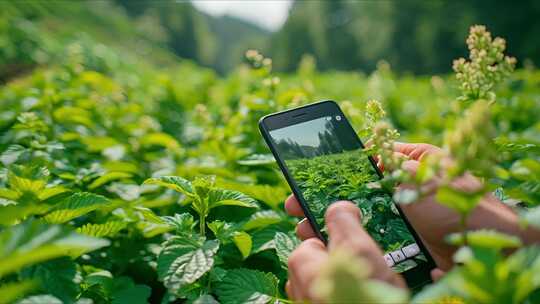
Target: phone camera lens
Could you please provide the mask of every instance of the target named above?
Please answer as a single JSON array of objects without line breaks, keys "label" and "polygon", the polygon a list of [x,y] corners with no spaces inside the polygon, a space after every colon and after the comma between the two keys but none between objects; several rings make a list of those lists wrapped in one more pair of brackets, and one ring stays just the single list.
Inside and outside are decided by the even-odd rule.
[{"label": "phone camera lens", "polygon": [[335,117],[336,121],[341,121],[341,119],[342,119],[340,115],[336,115]]}]

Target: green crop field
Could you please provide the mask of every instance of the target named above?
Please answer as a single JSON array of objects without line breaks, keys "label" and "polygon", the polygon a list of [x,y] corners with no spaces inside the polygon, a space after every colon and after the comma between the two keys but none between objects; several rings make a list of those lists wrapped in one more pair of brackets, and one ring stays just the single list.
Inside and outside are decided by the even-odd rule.
[{"label": "green crop field", "polygon": [[[401,219],[388,191],[382,188],[377,174],[365,154],[360,151],[350,151],[341,153],[286,161],[287,166],[301,190],[307,203],[323,232],[327,230],[324,226],[324,214],[330,203],[340,200],[347,200],[355,202],[362,212],[362,223],[368,232],[381,246],[386,253],[393,251],[415,242],[414,239]],[[394,266],[395,271],[404,271],[416,265],[414,261],[408,261],[406,265],[400,264]]]},{"label": "green crop field", "polygon": [[380,185],[378,176],[365,156],[359,151],[354,151],[338,154],[327,155],[306,159],[299,159],[286,161],[288,167],[297,182],[310,208],[315,214],[318,224],[323,225],[325,211],[329,203],[339,200],[348,200],[356,202],[361,209],[364,219],[364,224],[368,230],[384,248],[389,251],[401,246],[398,240],[412,240],[408,238],[403,238],[400,231],[405,229],[404,223],[398,219],[397,210],[392,206],[391,197]]},{"label": "green crop field", "polygon": [[[287,280],[287,257],[299,242],[294,232],[297,219],[287,216],[282,205],[290,191],[258,131],[257,122],[263,115],[324,99],[336,99],[363,140],[372,139],[383,158],[390,142],[396,139],[388,124],[400,132],[400,141],[426,142],[444,147],[455,163],[450,171],[441,173],[436,162],[423,162],[415,178],[387,168],[390,181],[406,181],[420,185],[439,174],[454,177],[469,172],[480,176],[486,185],[479,193],[463,193],[444,186],[436,198],[466,220],[482,195],[492,193],[518,212],[523,227],[540,227],[540,71],[530,64],[513,71],[513,61],[503,57],[504,47],[476,29],[481,44],[473,44],[470,51],[485,54],[456,63],[454,74],[426,76],[395,73],[387,62],[380,61],[373,72],[318,70],[316,59],[305,55],[293,72],[274,72],[271,59],[255,51],[248,52],[242,62],[225,75],[175,56],[154,42],[141,38],[128,17],[106,1],[89,10],[81,3],[64,4],[62,10],[29,0],[28,5],[0,3],[0,303],[289,303],[284,287]],[[518,238],[487,230],[452,235],[448,241],[461,248],[455,258],[460,263],[443,279],[416,295],[404,294],[360,277],[358,292],[370,289],[365,298],[377,303],[399,294],[399,302],[432,303],[540,303],[540,246],[525,246]],[[309,198],[320,212],[324,195],[355,200],[362,208],[365,224],[386,249],[396,248],[403,228],[387,195],[371,196],[379,191],[372,183],[361,154],[347,153],[326,158],[290,161]],[[397,195],[399,203],[409,203],[422,194],[420,190]],[[369,100],[377,99],[387,115],[371,111]],[[348,277],[335,272],[335,282]],[[118,36],[130,43],[119,45]]]}]

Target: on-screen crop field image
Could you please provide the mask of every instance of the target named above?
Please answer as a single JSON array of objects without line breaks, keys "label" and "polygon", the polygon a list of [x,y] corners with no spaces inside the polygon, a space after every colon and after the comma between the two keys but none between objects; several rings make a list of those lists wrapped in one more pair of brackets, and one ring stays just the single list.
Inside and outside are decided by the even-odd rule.
[{"label": "on-screen crop field image", "polygon": [[362,210],[362,222],[366,230],[378,243],[385,253],[385,261],[397,272],[402,272],[412,268],[426,260],[392,200],[392,195],[380,186],[378,174],[358,142],[350,138],[350,132],[342,121],[329,116],[271,131],[270,133],[278,151],[284,160],[287,167],[322,232],[326,236],[326,229],[324,221],[324,215],[329,205],[340,200],[348,200],[354,202]]}]

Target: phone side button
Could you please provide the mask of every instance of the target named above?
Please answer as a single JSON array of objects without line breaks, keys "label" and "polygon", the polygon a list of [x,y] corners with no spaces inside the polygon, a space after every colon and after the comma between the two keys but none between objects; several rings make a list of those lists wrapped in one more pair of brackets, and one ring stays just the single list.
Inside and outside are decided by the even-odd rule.
[{"label": "phone side button", "polygon": [[415,243],[409,245],[404,247],[401,249],[407,258],[413,257],[419,254],[420,253],[420,249],[418,245]]},{"label": "phone side button", "polygon": [[393,260],[397,263],[398,263],[406,259],[406,258],[402,251],[401,250],[397,250],[395,251],[390,253],[391,256]]},{"label": "phone side button", "polygon": [[385,260],[388,267],[392,267],[395,264],[394,261],[390,255],[391,254],[386,254],[383,256]]}]

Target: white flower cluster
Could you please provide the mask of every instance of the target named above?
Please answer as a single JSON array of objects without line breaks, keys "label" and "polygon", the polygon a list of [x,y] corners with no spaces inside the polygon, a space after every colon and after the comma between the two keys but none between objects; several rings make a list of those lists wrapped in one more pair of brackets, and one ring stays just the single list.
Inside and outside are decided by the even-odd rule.
[{"label": "white flower cluster", "polygon": [[496,157],[496,150],[492,140],[495,135],[495,129],[491,120],[490,109],[489,102],[482,100],[476,102],[465,112],[465,116],[456,123],[456,128],[445,135],[445,146],[454,161],[452,166],[449,170],[450,176],[459,176],[467,171],[471,171],[475,173],[482,173],[482,176],[489,176],[485,174],[494,168],[493,162]]},{"label": "white flower cluster", "polygon": [[494,101],[495,97],[493,90],[494,85],[500,82],[511,73],[514,69],[516,62],[515,58],[503,55],[507,45],[505,40],[499,37],[492,39],[490,32],[487,31],[485,26],[478,25],[471,27],[467,43],[470,53],[469,60],[462,58],[458,59],[453,62],[453,68],[456,73],[456,77],[460,84],[463,96],[459,99],[466,100],[471,100],[486,99],[490,101]]},{"label": "white flower cluster", "polygon": [[272,59],[270,58],[265,58],[260,52],[256,50],[251,49],[246,51],[245,56],[247,60],[251,65],[252,67],[257,69],[259,68],[263,68],[263,67],[268,69],[271,70],[272,64]]}]

